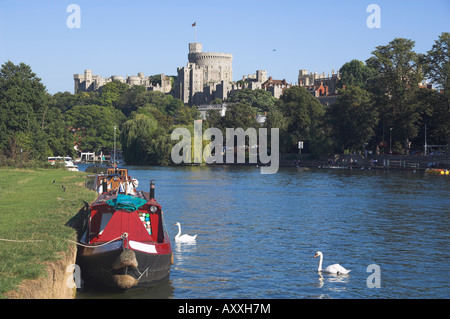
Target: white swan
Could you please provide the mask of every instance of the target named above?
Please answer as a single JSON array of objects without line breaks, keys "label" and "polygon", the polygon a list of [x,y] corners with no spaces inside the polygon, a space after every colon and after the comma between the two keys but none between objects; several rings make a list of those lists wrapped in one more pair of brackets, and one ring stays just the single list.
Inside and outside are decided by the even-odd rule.
[{"label": "white swan", "polygon": [[178,221],[177,223],[173,225],[177,225],[179,230],[177,235],[175,237],[175,242],[180,243],[192,243],[196,241],[197,234],[193,236],[185,234],[181,235],[181,225]]},{"label": "white swan", "polygon": [[319,272],[323,272],[337,274],[347,274],[352,270],[346,270],[345,268],[338,264],[334,264],[329,266],[324,269],[322,269],[323,253],[319,251],[315,254],[314,258],[316,258],[318,256],[320,257],[319,262],[318,270]]}]

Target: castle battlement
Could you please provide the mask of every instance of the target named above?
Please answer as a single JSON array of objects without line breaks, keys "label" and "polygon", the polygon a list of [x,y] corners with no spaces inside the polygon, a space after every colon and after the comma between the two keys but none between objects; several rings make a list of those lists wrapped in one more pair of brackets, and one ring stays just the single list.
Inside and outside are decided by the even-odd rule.
[{"label": "castle battlement", "polygon": [[228,60],[233,58],[233,55],[228,53],[205,52],[204,52],[200,52],[196,53],[189,53],[188,58],[192,56],[192,60],[201,59],[224,59]]},{"label": "castle battlement", "polygon": [[169,93],[172,88],[171,81],[170,77],[161,74],[161,84],[153,85],[150,80],[149,77],[145,77],[143,72],[139,72],[137,76],[127,76],[126,79],[122,76],[118,75],[113,75],[107,78],[104,78],[98,75],[93,75],[91,70],[85,70],[84,74],[74,74],[74,93],[76,94],[81,91],[87,92],[92,91],[97,91],[101,89],[101,87],[109,82],[116,81],[130,85],[128,86],[140,85],[145,86],[147,90],[151,90],[160,91],[164,93]]}]

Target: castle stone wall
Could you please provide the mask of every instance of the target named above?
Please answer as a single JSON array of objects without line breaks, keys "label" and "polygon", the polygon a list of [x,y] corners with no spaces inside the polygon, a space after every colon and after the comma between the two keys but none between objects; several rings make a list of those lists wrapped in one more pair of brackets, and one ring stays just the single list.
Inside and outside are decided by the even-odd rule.
[{"label": "castle stone wall", "polygon": [[[214,98],[215,92],[221,98],[226,97],[228,92],[225,92],[223,88],[229,88],[228,84],[233,81],[232,62],[233,58],[232,54],[227,53],[207,52],[202,52],[202,43],[189,43],[188,65],[177,69],[178,75],[177,81],[174,85],[175,88],[174,93],[175,97],[181,99],[184,103],[195,104],[200,104],[206,101]],[[220,93],[216,92],[216,85],[220,85]]]},{"label": "castle stone wall", "polygon": [[85,70],[84,74],[74,74],[74,93],[76,94],[82,91],[86,92],[93,91],[98,91],[103,86],[109,82],[113,81],[117,81],[128,84],[129,86],[140,85],[145,86],[147,90],[160,91],[164,93],[169,93],[172,88],[171,81],[170,77],[163,74],[161,74],[161,84],[153,85],[148,77],[144,77],[144,73],[140,72],[137,76],[127,76],[126,80],[123,76],[118,75],[114,75],[108,78],[104,78],[98,75],[93,75],[91,70]]}]

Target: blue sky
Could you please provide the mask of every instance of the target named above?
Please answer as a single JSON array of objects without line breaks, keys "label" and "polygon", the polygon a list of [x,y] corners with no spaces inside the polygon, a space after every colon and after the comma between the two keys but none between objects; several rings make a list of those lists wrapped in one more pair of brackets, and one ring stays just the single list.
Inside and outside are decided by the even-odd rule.
[{"label": "blue sky", "polygon": [[[175,76],[178,67],[187,65],[188,42],[194,42],[194,29],[191,23],[196,22],[197,42],[202,43],[204,52],[225,52],[233,54],[233,79],[237,80],[262,68],[276,79],[285,79],[289,82],[296,83],[299,69],[329,73],[352,59],[367,60],[377,45],[384,45],[399,36],[416,41],[415,52],[425,53],[442,32],[450,32],[450,0],[407,1],[363,0],[307,0],[248,0],[234,1],[198,0],[146,1],[131,0],[125,1],[107,0],[55,0],[51,1],[29,0],[0,0],[0,64],[10,60],[16,64],[22,62],[27,63],[40,78],[51,94],[61,91],[73,92],[73,74],[90,69],[96,74],[106,77],[113,75],[135,75],[139,72],[149,75],[163,73]],[[381,12],[381,28],[367,28],[366,21],[369,15],[366,11],[367,6],[373,3],[379,5]],[[79,5],[81,12],[81,28],[68,28],[66,21],[70,14],[65,9],[72,3]]]}]

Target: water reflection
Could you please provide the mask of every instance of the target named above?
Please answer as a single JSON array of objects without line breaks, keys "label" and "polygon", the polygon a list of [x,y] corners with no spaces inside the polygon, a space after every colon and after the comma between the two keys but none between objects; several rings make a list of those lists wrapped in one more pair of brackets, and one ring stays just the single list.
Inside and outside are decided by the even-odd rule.
[{"label": "water reflection", "polygon": [[327,274],[323,274],[322,272],[318,272],[318,283],[313,286],[320,288],[321,288],[326,284],[331,284],[324,287],[329,290],[334,291],[342,291],[346,290],[345,286],[335,286],[335,284],[346,284],[350,283],[350,275],[346,274],[346,275]]},{"label": "water reflection", "polygon": [[79,299],[167,299],[174,298],[174,293],[175,289],[171,279],[168,279],[152,287],[144,288],[137,288],[128,290],[124,292],[112,291],[104,289],[94,288],[84,288],[78,291],[77,290],[76,298]]}]

